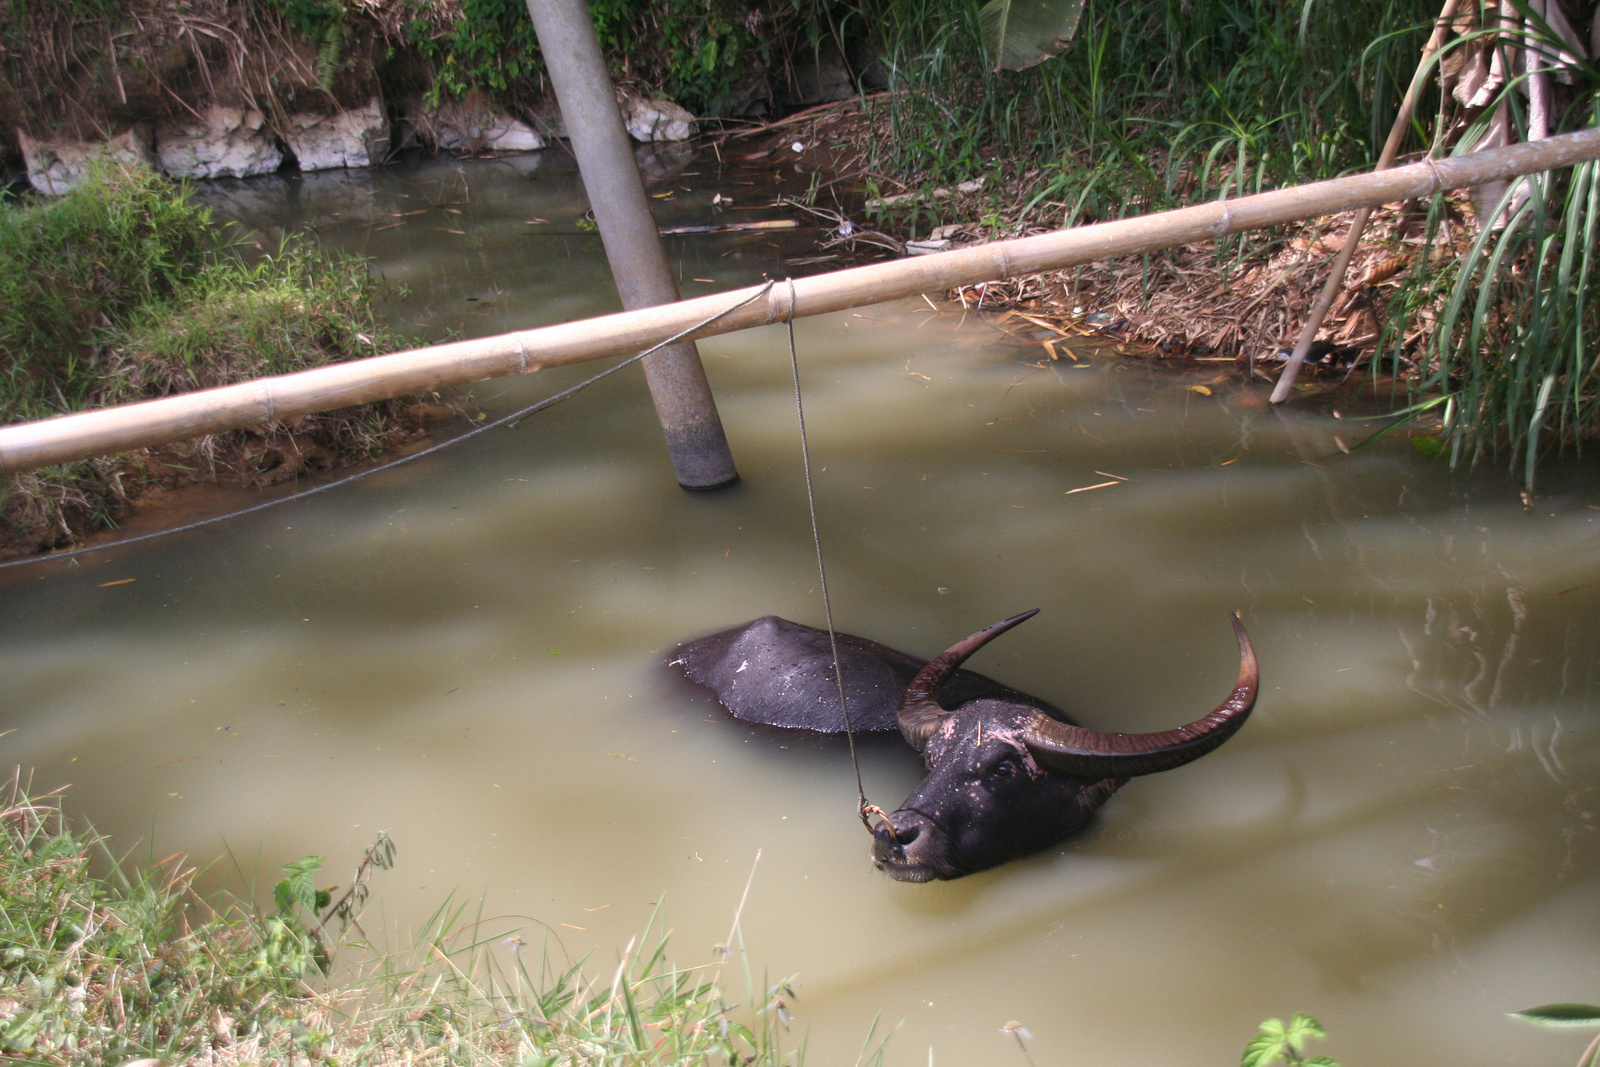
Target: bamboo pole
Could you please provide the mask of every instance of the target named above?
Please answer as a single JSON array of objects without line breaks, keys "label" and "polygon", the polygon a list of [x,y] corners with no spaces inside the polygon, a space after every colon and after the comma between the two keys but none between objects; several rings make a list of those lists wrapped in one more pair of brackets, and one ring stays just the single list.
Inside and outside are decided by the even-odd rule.
[{"label": "bamboo pole", "polygon": [[[617,103],[616,93],[586,0],[527,0],[527,6],[616,285],[625,309],[671,304],[681,299]],[[738,474],[695,342],[688,340],[669,345],[641,362],[677,479],[686,489],[714,489],[737,480]]]},{"label": "bamboo pole", "polygon": [[[318,411],[640,351],[762,292],[760,285],[685,301],[480,339],[450,343],[197,392],[0,428],[0,474],[240,428],[255,428]],[[1146,252],[1356,208],[1421,197],[1600,158],[1600,127],[1549,139],[1201,205],[1161,213],[806,277],[789,285],[772,286],[763,297],[692,334],[703,337],[890,300]]]},{"label": "bamboo pole", "polygon": [[[1332,303],[1342,289],[1344,280],[1370,215],[1371,207],[1363,205],[1354,216],[1346,240],[1332,265],[1324,286],[1312,307],[1297,343],[1285,365],[1270,397],[1270,403],[1279,404],[1287,400],[1302,365]],[[1430,60],[1442,45],[1453,21],[1458,0],[1446,0],[1431,35],[1425,44],[1418,64],[1374,169],[1379,172],[1390,169],[1410,123],[1417,99],[1425,82]]]}]

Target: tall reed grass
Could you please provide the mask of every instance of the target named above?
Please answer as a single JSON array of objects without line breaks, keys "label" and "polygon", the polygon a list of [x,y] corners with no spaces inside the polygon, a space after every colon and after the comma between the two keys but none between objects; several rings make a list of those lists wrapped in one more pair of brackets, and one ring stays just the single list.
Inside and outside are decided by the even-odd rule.
[{"label": "tall reed grass", "polygon": [[[1588,163],[1563,172],[1537,174],[1510,184],[1471,210],[1458,198],[1435,197],[1426,207],[1426,227],[1411,271],[1391,311],[1379,348],[1396,380],[1406,386],[1402,399],[1415,405],[1443,403],[1442,445],[1452,466],[1502,458],[1522,479],[1526,495],[1534,492],[1539,462],[1600,434],[1600,312],[1593,295],[1600,253],[1600,164]],[[1532,137],[1526,74],[1514,77],[1484,107],[1453,116],[1459,131],[1450,150],[1465,153],[1487,136],[1502,106],[1514,141]],[[1600,69],[1584,64],[1570,70],[1572,85],[1554,85],[1556,112],[1549,133],[1600,125]],[[1555,63],[1563,43],[1540,19],[1532,30],[1464,33],[1451,44],[1453,50],[1524,47]]]},{"label": "tall reed grass", "polygon": [[874,25],[881,25],[890,93],[884,104],[896,135],[875,146],[874,169],[902,181],[957,181],[996,167],[1037,170],[1055,194],[1083,184],[1086,175],[1116,175],[1083,204],[1095,217],[1115,217],[1132,189],[1156,202],[1326,177],[1376,156],[1436,9],[1433,0],[1358,0],[1288,4],[1273,0],[1165,0],[1130,3],[1089,0],[1074,44],[1062,56],[1021,72],[993,72],[984,60],[975,5],[961,0],[884,0],[871,6]]}]

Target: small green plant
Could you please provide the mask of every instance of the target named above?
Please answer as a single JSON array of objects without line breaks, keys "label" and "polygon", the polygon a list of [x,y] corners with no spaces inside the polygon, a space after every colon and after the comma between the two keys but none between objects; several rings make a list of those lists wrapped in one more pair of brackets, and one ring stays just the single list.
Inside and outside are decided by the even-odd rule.
[{"label": "small green plant", "polygon": [[[1511,1013],[1512,1016],[1538,1026],[1552,1028],[1600,1028],[1600,1006],[1574,1003],[1555,1003]],[[1600,1061],[1600,1033],[1579,1056],[1577,1067],[1595,1067]]]},{"label": "small green plant", "polygon": [[1280,1060],[1291,1067],[1340,1067],[1335,1060],[1323,1055],[1306,1057],[1303,1050],[1306,1041],[1312,1038],[1325,1039],[1326,1035],[1320,1023],[1307,1013],[1297,1012],[1286,1025],[1280,1018],[1270,1018],[1261,1023],[1258,1034],[1247,1044],[1241,1057],[1241,1067],[1266,1067]]},{"label": "small green plant", "polygon": [[[394,865],[395,845],[387,831],[380,831],[374,844],[368,847],[347,889],[336,901],[332,895],[337,886],[318,888],[315,881],[325,859],[320,856],[307,856],[283,866],[286,876],[274,885],[273,896],[276,912],[263,920],[263,951],[257,955],[261,966],[275,968],[287,967],[304,976],[308,959],[324,976],[330,972],[334,945],[355,921],[369,894],[368,880],[374,870],[388,870]],[[339,933],[331,935],[326,928],[336,920]]]},{"label": "small green plant", "polygon": [[289,24],[309,39],[317,51],[317,76],[319,84],[324,91],[330,90],[342,57],[348,30],[347,17],[349,13],[345,0],[265,0],[269,5],[277,8]]}]

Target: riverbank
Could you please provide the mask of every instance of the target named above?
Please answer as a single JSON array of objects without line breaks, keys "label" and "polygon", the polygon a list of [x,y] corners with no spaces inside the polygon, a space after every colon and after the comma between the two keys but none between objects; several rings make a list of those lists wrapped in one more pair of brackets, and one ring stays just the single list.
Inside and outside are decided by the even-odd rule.
[{"label": "riverbank", "polygon": [[[404,347],[373,313],[375,287],[362,260],[329,254],[296,237],[274,250],[253,249],[250,262],[189,193],[142,168],[102,164],[73,191],[55,200],[26,207],[0,204],[0,422],[19,422],[284,373]],[[284,422],[261,433],[239,431],[9,476],[0,482],[0,555],[27,555],[66,545],[89,531],[110,527],[150,494],[199,483],[264,486],[362,461],[418,438],[437,406],[401,399]]]},{"label": "riverbank", "polygon": [[385,953],[361,925],[372,879],[396,864],[396,844],[383,833],[365,853],[348,885],[321,885],[323,858],[310,856],[285,866],[267,908],[246,895],[196,893],[197,869],[182,854],[139,868],[115,858],[129,851],[66,816],[61,790],[33,796],[19,771],[13,773],[0,810],[0,900],[9,932],[0,970],[8,987],[0,997],[0,1057],[45,1065],[177,1062],[214,1067],[270,1062],[325,1062],[360,1067],[420,1062],[468,1065],[567,1062],[592,1066],[628,1063],[701,1064],[716,1056],[758,1067],[800,1062],[781,1046],[794,996],[785,979],[764,990],[733,990],[722,974],[728,952],[709,963],[681,968],[669,961],[665,930],[654,921],[625,952],[613,975],[589,972],[558,954],[550,934],[469,915],[467,907],[446,898],[407,949]]},{"label": "riverbank", "polygon": [[[1081,337],[1113,342],[1122,355],[1184,364],[1207,363],[1247,380],[1273,381],[1296,339],[1332,261],[1346,242],[1354,212],[1343,212],[1215,242],[1196,243],[1134,259],[1097,261],[1077,268],[967,286],[944,295],[964,313],[984,315],[999,329],[1051,360],[1073,359],[1072,342]],[[895,183],[871,172],[864,146],[889,135],[881,95],[821,106],[765,129],[736,136],[735,144],[754,143],[753,157],[776,156],[795,145],[806,146],[801,161],[828,175],[827,196],[813,196],[801,207],[826,221],[831,229],[820,245],[843,266],[855,261],[934,253],[1052,232],[1066,226],[1102,221],[1082,204],[1043,198],[1037,171],[1007,177],[1003,166],[963,182]],[[1466,195],[1447,196],[1442,235],[1426,233],[1426,211],[1416,203],[1385,206],[1371,213],[1341,295],[1328,312],[1299,390],[1303,395],[1357,385],[1405,390],[1388,364],[1372,377],[1365,374],[1380,346],[1392,309],[1423,244],[1433,243],[1423,258],[1437,262],[1466,254],[1473,227],[1472,205]],[[1124,214],[1161,209],[1136,197]],[[1412,331],[1410,342],[1427,335],[1426,324]],[[1400,367],[1415,371],[1412,360],[1401,358]]]},{"label": "riverbank", "polygon": [[[1400,160],[1533,140],[1595,124],[1600,82],[1581,60],[1592,47],[1571,28],[1588,15],[1561,6],[1523,20],[1463,8],[1438,27],[1436,54],[1420,55],[1440,15],[1434,3],[1360,3],[1295,10],[1267,4],[1246,10],[1206,1],[1178,14],[1142,4],[1087,11],[1067,52],[1024,69],[998,69],[978,24],[954,17],[916,30],[904,4],[890,4],[884,45],[887,88],[817,122],[815,133],[848,147],[866,201],[816,204],[839,225],[838,240],[916,253],[1153,212],[1371,169],[1387,136],[1395,137]],[[1309,354],[1324,381],[1367,385],[1396,411],[1437,413],[1435,449],[1456,466],[1505,461],[1531,495],[1538,465],[1600,436],[1600,380],[1587,338],[1598,328],[1590,289],[1600,238],[1590,221],[1598,168],[1587,165],[1375,211]],[[1241,376],[1276,379],[1283,352],[1293,347],[1352,225],[1348,214],[1014,283],[950,294],[969,310],[996,308],[1033,317],[1007,320],[1043,343],[1086,330],[1156,347],[1163,356],[1236,363]],[[1413,110],[1400,116],[1402,95],[1421,71]]]},{"label": "riverbank", "polygon": [[[565,134],[523,0],[409,2],[404,0],[188,0],[107,0],[92,4],[23,5],[12,14],[0,36],[0,110],[13,117],[14,132],[0,140],[0,185],[23,181],[48,196],[71,189],[96,153],[151,167],[174,177],[206,179],[381,165],[409,152],[448,152],[458,156],[538,150]],[[819,10],[808,3],[768,14],[735,1],[651,0],[598,7],[594,15],[602,47],[610,59],[628,132],[639,143],[683,141],[703,123],[759,121],[792,108],[849,95],[877,79],[864,39],[814,39]]]},{"label": "riverbank", "polygon": [[[806,70],[772,74],[774,56],[792,60],[796,27],[820,11],[801,8],[783,25],[733,20],[734,7],[692,16],[668,0],[596,17],[619,74],[632,127],[645,92],[674,94],[697,112],[656,110],[636,138],[686,137],[696,116],[713,119],[780,110],[815,95],[856,94],[757,131],[768,143],[752,153],[814,170],[807,206],[833,229],[819,256],[935,251],[1317,179],[1367,165],[1432,15],[1424,2],[1309,11],[1295,27],[1283,12],[1260,11],[1234,26],[1210,3],[1178,23],[1135,10],[1090,13],[1072,55],[1022,71],[992,70],[975,27],[953,16],[931,27],[903,2],[861,6],[884,16],[855,63],[848,35]],[[1535,463],[1593,437],[1600,427],[1600,389],[1584,342],[1596,313],[1585,301],[1597,235],[1583,222],[1595,180],[1592,168],[1526,188],[1391,206],[1377,215],[1311,352],[1313,372],[1302,391],[1363,384],[1401,411],[1432,405],[1427,447],[1448,451],[1452,465],[1509,457],[1532,492]],[[62,128],[108,115],[129,118],[159,96],[167,129],[186,123],[156,88],[262,149],[261,168],[374,162],[405,144],[472,152],[537,144],[560,133],[521,9],[441,5],[411,19],[392,3],[361,7],[268,4],[214,12],[298,55],[295,76],[253,89],[251,66],[223,48],[232,75],[207,83],[204,51],[173,59],[145,92],[122,83],[51,104]],[[950,296],[1056,359],[1070,336],[1106,336],[1165,357],[1234,366],[1247,379],[1274,380],[1351,225],[1346,215],[1006,284],[984,284]],[[1508,85],[1476,79],[1491,54],[1478,24],[1464,15],[1453,28],[1442,86],[1425,90],[1433,150],[1538,130],[1506,127]],[[9,57],[24,114],[57,61],[22,50]],[[1595,91],[1565,68],[1554,90],[1566,126],[1581,121]],[[344,118],[323,116],[361,145],[333,150],[296,117],[318,100]],[[728,93],[759,73],[766,88],[738,104]],[[648,28],[685,28],[685,42],[650,43]],[[303,449],[266,459],[293,474]],[[127,46],[153,62],[154,35]],[[168,152],[159,126],[153,149],[170,171]],[[491,40],[506,46],[493,57],[471,51]],[[127,15],[111,4],[101,21]]]}]

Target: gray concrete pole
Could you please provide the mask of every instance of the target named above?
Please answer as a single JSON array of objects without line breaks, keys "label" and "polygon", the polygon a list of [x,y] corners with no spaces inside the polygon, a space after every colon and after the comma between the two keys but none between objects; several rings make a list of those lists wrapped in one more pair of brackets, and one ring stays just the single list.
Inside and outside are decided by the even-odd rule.
[{"label": "gray concrete pole", "polygon": [[[678,301],[679,291],[665,253],[617,102],[614,89],[585,0],[527,0],[527,4],[611,269],[626,311]],[[668,347],[641,362],[679,483],[688,489],[710,489],[735,481],[738,476],[695,343],[688,341]]]}]

